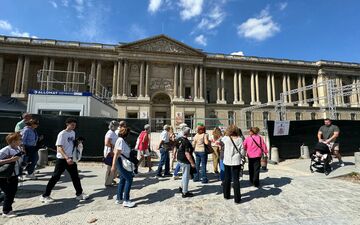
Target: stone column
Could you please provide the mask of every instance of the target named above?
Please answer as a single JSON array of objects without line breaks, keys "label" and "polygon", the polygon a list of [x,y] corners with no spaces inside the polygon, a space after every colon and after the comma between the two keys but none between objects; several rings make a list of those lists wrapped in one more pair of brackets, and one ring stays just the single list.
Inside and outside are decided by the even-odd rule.
[{"label": "stone column", "polygon": [[237,104],[238,100],[238,76],[237,72],[238,74],[237,70],[234,70],[233,84],[234,86],[233,85],[234,89],[234,100],[233,104]]},{"label": "stone column", "polygon": [[[305,89],[303,92],[303,106],[309,106],[309,104],[307,102],[307,92]],[[302,87],[305,87],[306,85],[305,75],[303,75],[302,78]]]},{"label": "stone column", "polygon": [[148,98],[149,98],[149,84],[150,86],[149,81],[149,75],[150,77],[149,70],[149,65],[150,64],[146,63],[145,76],[145,97]]},{"label": "stone column", "polygon": [[205,101],[209,100],[207,98],[207,73],[206,68],[203,68],[204,80],[204,97]]},{"label": "stone column", "polygon": [[353,86],[352,91],[352,95],[350,97],[350,107],[358,107],[358,96],[356,92],[357,88],[356,90],[356,82],[357,82],[355,77],[353,77],[352,80],[352,84]]},{"label": "stone column", "polygon": [[49,67],[49,72],[47,78],[48,78],[47,81],[47,90],[51,90],[53,89],[53,85],[54,77],[53,79],[54,74],[53,69],[54,71],[55,64],[55,60],[54,58],[50,58]]},{"label": "stone column", "polygon": [[[0,55],[0,87],[2,86],[3,71],[4,65],[4,57]],[[2,96],[1,89],[1,87],[0,90],[0,96]]]},{"label": "stone column", "polygon": [[267,99],[268,103],[271,103],[272,99],[271,92],[272,92],[271,87],[271,77],[270,72],[267,72]]},{"label": "stone column", "polygon": [[[287,89],[289,93],[291,91],[291,87],[290,76],[288,73],[287,78],[287,85],[288,89]],[[292,98],[290,93],[288,96],[289,103],[292,103]]]},{"label": "stone column", "polygon": [[95,95],[96,95],[100,96],[102,93],[101,86],[102,70],[102,65],[100,61],[97,62],[96,78],[96,86]]},{"label": "stone column", "polygon": [[184,98],[184,94],[182,93],[184,93],[183,86],[183,66],[184,65],[180,64],[179,73],[179,78],[180,76],[179,82],[180,80],[179,91],[180,94],[179,95],[180,99],[183,99]]},{"label": "stone column", "polygon": [[114,61],[113,70],[112,88],[112,99],[116,98],[117,90],[116,91],[117,87],[117,80],[118,70],[117,72],[118,66],[118,62],[116,61]]},{"label": "stone column", "polygon": [[144,90],[143,92],[144,86],[144,72],[145,66],[144,62],[141,62],[140,71],[140,92],[139,96],[140,98],[144,97]]},{"label": "stone column", "polygon": [[276,101],[276,97],[275,92],[276,94],[275,84],[275,80],[274,73],[272,73],[271,76],[272,90],[272,101],[275,102]]},{"label": "stone column", "polygon": [[318,107],[319,103],[318,99],[316,98],[318,98],[317,87],[314,86],[318,83],[317,82],[317,78],[315,77],[313,77],[313,81],[312,83],[314,87],[313,86],[312,92],[313,90],[313,96],[314,100],[313,107]]},{"label": "stone column", "polygon": [[226,102],[225,98],[225,94],[224,81],[225,83],[224,78],[224,69],[222,69],[221,72],[221,100],[224,104]]},{"label": "stone column", "polygon": [[178,64],[175,64],[174,69],[174,98],[175,100],[178,96]]},{"label": "stone column", "polygon": [[255,104],[255,76],[253,70],[251,73],[250,85],[251,93],[251,100],[250,104],[253,105]]},{"label": "stone column", "polygon": [[199,66],[195,65],[194,72],[194,100],[197,100],[198,98],[198,67]]},{"label": "stone column", "polygon": [[200,88],[199,93],[200,91],[199,96],[199,98],[202,100],[204,100],[204,79],[203,68],[204,67],[200,66]]},{"label": "stone column", "polygon": [[360,105],[360,78],[356,78],[357,90],[357,97],[358,101],[357,104]]},{"label": "stone column", "polygon": [[[322,85],[318,87],[317,93],[319,98],[322,98],[327,96],[327,90],[325,86],[323,85]],[[326,73],[323,69],[319,69],[318,73],[317,80],[318,83],[322,83],[322,82],[326,81]],[[319,101],[319,105],[324,106],[328,105],[327,104],[327,99],[322,99],[320,100]],[[326,114],[327,113],[324,113],[324,117]]]},{"label": "stone column", "polygon": [[72,87],[73,85],[73,91],[79,91],[79,84],[76,83],[79,83],[79,74],[77,73],[78,71],[79,62],[78,59],[74,59],[73,77],[73,82]]},{"label": "stone column", "polygon": [[[301,106],[303,105],[303,100],[302,91],[299,91],[298,94],[298,101],[299,101],[298,105]],[[300,74],[298,74],[297,87],[298,89],[302,87],[302,78]]]},{"label": "stone column", "polygon": [[93,93],[95,92],[96,86],[95,88],[96,84],[95,82],[96,74],[96,65],[95,61],[92,61],[91,67],[90,78],[91,76],[90,83],[90,92]]},{"label": "stone column", "polygon": [[72,72],[73,66],[72,59],[68,59],[67,68],[66,78],[65,91],[70,91],[72,87],[70,83],[70,82],[72,79],[73,74]]},{"label": "stone column", "polygon": [[126,97],[127,95],[127,81],[128,83],[127,79],[128,67],[128,62],[129,61],[125,60],[124,65],[123,82],[123,97]]},{"label": "stone column", "polygon": [[27,94],[28,88],[28,82],[29,70],[30,62],[30,58],[29,56],[25,56],[25,58],[23,70],[22,81],[21,90],[21,94],[25,96]]},{"label": "stone column", "polygon": [[258,72],[256,72],[255,77],[256,91],[256,104],[261,104],[260,100],[259,91],[259,83],[258,76]]},{"label": "stone column", "polygon": [[123,74],[123,69],[122,60],[118,60],[117,76],[117,80],[116,84],[117,82],[116,93],[116,97],[119,98],[122,94],[122,88],[121,90],[122,86]]},{"label": "stone column", "polygon": [[[283,82],[282,80],[283,93],[287,91],[287,87],[286,76],[287,75],[283,74]],[[284,95],[284,103],[287,103],[287,97],[288,96]]]},{"label": "stone column", "polygon": [[221,94],[220,87],[220,73],[219,69],[217,69],[216,76],[217,90],[217,103],[221,102],[220,101],[220,92]]},{"label": "stone column", "polygon": [[238,79],[239,85],[238,83],[239,87],[239,99],[238,103],[240,104],[244,104],[243,98],[242,85],[242,72],[241,69],[238,73]]},{"label": "stone column", "polygon": [[17,67],[16,73],[14,86],[14,90],[12,95],[16,95],[15,96],[19,94],[20,90],[20,83],[22,74],[23,62],[23,56],[19,56],[18,58]]},{"label": "stone column", "polygon": [[345,104],[343,93],[342,86],[343,86],[342,77],[339,78],[339,82],[341,89],[341,94],[340,98],[341,106],[343,106],[344,108]]},{"label": "stone column", "polygon": [[46,57],[44,57],[43,62],[43,64],[41,76],[40,89],[43,90],[46,88],[45,77],[46,79],[48,72],[47,74],[48,66],[48,58]]}]

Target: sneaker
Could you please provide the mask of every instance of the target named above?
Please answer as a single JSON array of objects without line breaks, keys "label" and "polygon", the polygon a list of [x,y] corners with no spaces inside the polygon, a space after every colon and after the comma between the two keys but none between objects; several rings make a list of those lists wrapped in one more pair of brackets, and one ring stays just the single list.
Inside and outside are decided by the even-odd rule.
[{"label": "sneaker", "polygon": [[179,176],[175,176],[174,174],[173,179],[173,180],[177,180],[181,178]]},{"label": "sneaker", "polygon": [[342,161],[340,163],[339,161],[339,166],[342,167],[346,166],[345,165]]},{"label": "sneaker", "polygon": [[47,196],[46,197],[42,196],[40,196],[40,200],[41,202],[46,204],[49,203],[53,202],[54,201],[51,197]]},{"label": "sneaker", "polygon": [[162,174],[158,174],[157,173],[156,177],[160,178],[164,176]]},{"label": "sneaker", "polygon": [[83,193],[77,196],[76,197],[77,200],[86,200],[90,197],[89,196]]},{"label": "sneaker", "polygon": [[12,218],[17,216],[17,214],[13,211],[8,212],[7,214],[3,213],[2,216],[8,218]]},{"label": "sneaker", "polygon": [[133,207],[136,205],[134,202],[129,201],[125,201],[122,203],[124,207],[132,208]]},{"label": "sneaker", "polygon": [[183,198],[192,197],[194,196],[194,194],[190,192],[186,192],[188,193],[182,194],[182,196]]},{"label": "sneaker", "polygon": [[33,172],[32,174],[30,174],[26,175],[26,178],[29,178],[31,180],[37,180],[37,178]]},{"label": "sneaker", "polygon": [[169,177],[174,176],[170,173],[166,173],[168,174],[164,174],[164,177]]},{"label": "sneaker", "polygon": [[116,205],[119,205],[123,203],[123,200],[119,200],[117,199],[117,195],[115,195],[113,196],[113,200],[114,200]]},{"label": "sneaker", "polygon": [[178,192],[181,193],[182,193],[182,189],[183,191],[182,187],[179,187]]}]

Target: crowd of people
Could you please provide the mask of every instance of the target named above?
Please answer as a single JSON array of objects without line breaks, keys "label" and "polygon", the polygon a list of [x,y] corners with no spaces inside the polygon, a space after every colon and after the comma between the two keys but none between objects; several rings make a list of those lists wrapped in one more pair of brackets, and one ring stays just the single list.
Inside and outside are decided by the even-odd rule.
[{"label": "crowd of people", "polygon": [[[135,150],[131,149],[127,139],[131,131],[125,121],[110,121],[104,140],[104,161],[107,165],[105,173],[105,187],[117,185],[117,194],[114,196],[115,204],[121,204],[125,207],[131,208],[135,206],[135,202],[131,201],[130,194],[134,176],[138,173],[138,165],[144,162],[148,168],[148,172],[152,172],[151,151],[151,146],[156,146],[160,153],[160,160],[156,172],[156,177],[173,176],[174,180],[179,179],[181,170],[181,181],[179,185],[179,191],[184,199],[195,195],[189,190],[190,179],[194,182],[208,183],[207,162],[210,154],[212,158],[213,171],[221,182],[224,199],[230,199],[231,186],[233,187],[234,199],[235,204],[241,203],[240,178],[247,157],[249,176],[249,180],[253,186],[260,187],[260,162],[262,157],[267,156],[268,150],[264,140],[259,134],[259,128],[253,126],[249,130],[249,136],[245,138],[240,128],[233,124],[228,126],[224,132],[218,127],[207,133],[206,127],[201,123],[197,125],[195,135],[191,134],[192,129],[186,124],[180,124],[177,135],[171,126],[165,125],[160,135],[159,143],[150,144],[150,125],[146,124],[143,130],[139,135],[136,142]],[[40,122],[29,114],[25,113],[22,120],[16,125],[14,133],[10,133],[6,138],[7,145],[0,150],[0,187],[4,194],[3,217],[12,217],[16,215],[13,211],[12,206],[17,190],[19,179],[24,170],[28,179],[36,179],[35,169],[38,159],[38,142],[43,138],[35,131]],[[76,119],[68,118],[65,122],[65,129],[59,132],[55,145],[57,149],[56,160],[54,171],[43,193],[40,197],[40,201],[44,203],[52,203],[51,192],[65,170],[69,172],[75,191],[75,198],[79,200],[85,200],[90,197],[84,193],[79,176],[77,161],[73,158],[76,145],[75,137]],[[332,143],[341,164],[343,164],[338,150],[337,138],[340,130],[327,119],[324,126],[319,129],[318,134],[319,142]],[[120,178],[118,184],[116,182],[116,178]]]}]

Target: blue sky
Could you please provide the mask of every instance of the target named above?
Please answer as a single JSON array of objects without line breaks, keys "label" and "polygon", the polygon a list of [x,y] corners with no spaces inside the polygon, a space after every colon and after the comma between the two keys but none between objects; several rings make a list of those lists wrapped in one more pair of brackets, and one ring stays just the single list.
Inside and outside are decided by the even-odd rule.
[{"label": "blue sky", "polygon": [[108,43],[129,42],[163,33],[195,48],[200,48],[207,52],[231,54],[232,53],[253,56],[307,60],[330,60],[354,62],[360,63],[360,1],[356,0],[215,0],[44,0],[1,0],[0,15],[0,34],[6,35],[79,41]]}]

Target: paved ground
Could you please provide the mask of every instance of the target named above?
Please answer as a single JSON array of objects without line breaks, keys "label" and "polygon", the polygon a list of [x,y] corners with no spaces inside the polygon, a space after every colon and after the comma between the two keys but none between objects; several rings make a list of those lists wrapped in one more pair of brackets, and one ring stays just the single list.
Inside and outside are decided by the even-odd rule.
[{"label": "paved ground", "polygon": [[[354,171],[354,157],[345,157],[346,166],[335,170],[327,177],[323,174],[317,173],[311,174],[308,169],[309,160],[288,160],[277,165],[270,165],[268,172],[261,174],[262,182],[262,188],[250,187],[247,174],[241,182],[242,201],[241,205],[235,205],[233,200],[224,200],[220,183],[213,174],[209,173],[210,183],[205,185],[190,182],[190,188],[196,196],[190,199],[183,199],[177,191],[180,181],[175,181],[169,178],[156,179],[153,175],[143,174],[135,179],[131,195],[132,199],[137,203],[137,207],[132,209],[124,208],[120,205],[115,205],[112,197],[116,192],[116,188],[103,188],[104,172],[105,168],[101,164],[85,163],[80,165],[83,188],[91,197],[88,201],[80,202],[74,199],[74,189],[67,173],[58,184],[53,192],[52,196],[56,201],[46,206],[38,201],[39,197],[45,188],[53,167],[42,168],[39,181],[25,181],[19,190],[13,206],[19,216],[11,219],[0,218],[0,224],[48,224],[86,224],[93,219],[98,220],[92,224],[236,224],[318,224],[360,224],[360,197],[359,184],[331,178]],[[208,166],[210,171],[212,166]]]}]

